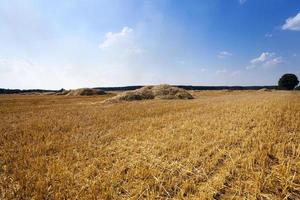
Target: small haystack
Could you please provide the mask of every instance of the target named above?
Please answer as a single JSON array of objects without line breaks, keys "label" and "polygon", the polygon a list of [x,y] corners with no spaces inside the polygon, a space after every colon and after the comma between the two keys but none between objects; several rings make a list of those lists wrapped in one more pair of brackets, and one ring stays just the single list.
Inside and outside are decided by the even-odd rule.
[{"label": "small haystack", "polygon": [[263,89],[259,89],[258,91],[271,91],[271,89],[265,88],[261,88]]},{"label": "small haystack", "polygon": [[193,96],[185,90],[181,88],[175,87],[173,87],[169,85],[159,85],[155,86],[146,86],[136,90],[132,91],[124,92],[118,95],[107,100],[105,101],[108,102],[112,102],[131,101],[139,100],[158,99],[193,99]]},{"label": "small haystack", "polygon": [[220,91],[225,92],[232,92],[234,90],[227,89],[223,89]]},{"label": "small haystack", "polygon": [[65,89],[59,91],[55,94],[58,95],[66,95],[71,91],[69,90],[63,90]]},{"label": "small haystack", "polygon": [[65,92],[66,94],[66,96],[87,96],[98,95],[102,95],[107,94],[103,91],[98,89],[86,88],[79,88],[81,89],[71,90],[67,92]]}]

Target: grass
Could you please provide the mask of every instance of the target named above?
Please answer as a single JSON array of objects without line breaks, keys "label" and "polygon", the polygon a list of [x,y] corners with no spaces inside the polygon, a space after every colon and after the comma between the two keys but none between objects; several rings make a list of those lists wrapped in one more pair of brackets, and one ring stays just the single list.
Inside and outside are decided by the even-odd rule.
[{"label": "grass", "polygon": [[193,92],[195,100],[156,100],[111,104],[100,103],[109,95],[94,97],[31,96],[21,95],[0,95],[0,199],[273,199],[300,199],[300,93],[295,92],[221,91]]}]

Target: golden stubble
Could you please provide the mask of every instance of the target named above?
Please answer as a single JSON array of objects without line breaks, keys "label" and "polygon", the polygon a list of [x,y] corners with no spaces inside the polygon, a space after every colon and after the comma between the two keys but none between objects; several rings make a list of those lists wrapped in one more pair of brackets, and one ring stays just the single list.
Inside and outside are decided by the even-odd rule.
[{"label": "golden stubble", "polygon": [[101,103],[111,95],[95,97],[78,97],[23,95],[0,95],[0,199],[273,199],[300,199],[300,92],[262,91],[204,91],[191,93],[197,98],[190,100],[153,100],[111,104]]}]

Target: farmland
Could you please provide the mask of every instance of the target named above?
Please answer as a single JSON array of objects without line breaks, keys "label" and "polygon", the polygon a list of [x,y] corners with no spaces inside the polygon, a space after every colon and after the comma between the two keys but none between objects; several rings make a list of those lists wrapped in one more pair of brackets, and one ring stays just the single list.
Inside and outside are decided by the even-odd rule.
[{"label": "farmland", "polygon": [[155,100],[126,102],[111,104],[101,103],[112,94],[90,97],[78,97],[46,95],[0,95],[0,199],[276,199],[300,199],[300,92],[270,91],[194,91],[192,100]]}]

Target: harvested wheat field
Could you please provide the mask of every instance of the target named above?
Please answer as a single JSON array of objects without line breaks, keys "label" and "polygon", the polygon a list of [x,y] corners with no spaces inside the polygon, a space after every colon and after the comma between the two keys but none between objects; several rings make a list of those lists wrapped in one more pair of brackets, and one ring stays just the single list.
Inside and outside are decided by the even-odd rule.
[{"label": "harvested wheat field", "polygon": [[206,199],[300,199],[300,93],[275,91],[270,92],[240,91],[225,92],[221,91],[214,91],[197,92],[191,92],[195,99],[187,100],[153,100],[129,102],[114,104],[105,104],[101,102],[111,96],[107,95],[90,97],[5,95],[0,96],[1,133],[0,142],[0,199]]}]

